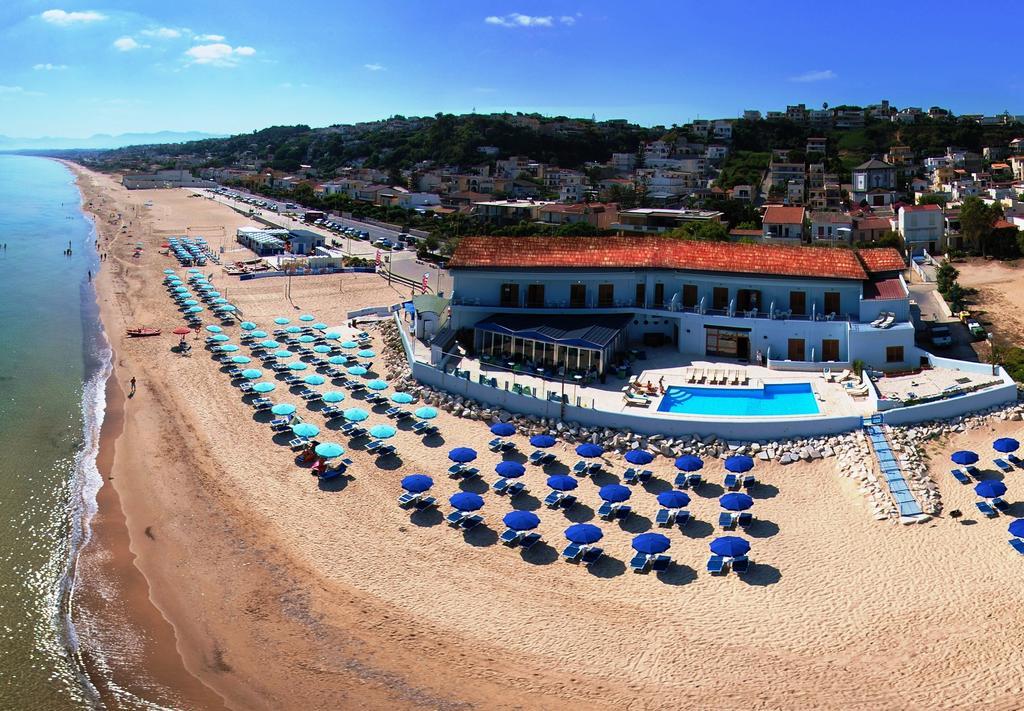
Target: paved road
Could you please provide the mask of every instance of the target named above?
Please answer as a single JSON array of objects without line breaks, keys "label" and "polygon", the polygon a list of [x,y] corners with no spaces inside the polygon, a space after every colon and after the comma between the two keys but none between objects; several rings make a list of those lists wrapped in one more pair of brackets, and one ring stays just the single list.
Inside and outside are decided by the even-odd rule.
[{"label": "paved road", "polygon": [[[923,348],[940,356],[976,362],[979,358],[974,346],[975,341],[964,324],[954,317],[946,317],[941,305],[942,299],[933,282],[926,284],[908,284],[911,297],[920,307],[922,321],[925,328],[919,343]],[[948,326],[954,344],[944,348],[938,348],[932,345],[926,335],[927,329],[934,323],[940,323]]]}]

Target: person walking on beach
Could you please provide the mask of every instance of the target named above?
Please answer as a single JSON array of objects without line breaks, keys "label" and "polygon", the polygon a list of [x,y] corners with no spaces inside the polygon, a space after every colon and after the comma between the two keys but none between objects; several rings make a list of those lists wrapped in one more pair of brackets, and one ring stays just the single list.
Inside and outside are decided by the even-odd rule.
[{"label": "person walking on beach", "polygon": [[133,397],[136,392],[136,378],[133,376],[130,380],[130,390],[129,397]]}]

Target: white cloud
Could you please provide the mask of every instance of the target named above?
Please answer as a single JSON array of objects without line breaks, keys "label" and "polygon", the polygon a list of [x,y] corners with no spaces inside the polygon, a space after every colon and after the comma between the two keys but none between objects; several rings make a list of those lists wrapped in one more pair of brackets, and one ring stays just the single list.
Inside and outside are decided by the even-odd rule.
[{"label": "white cloud", "polygon": [[365,69],[373,72],[382,71],[386,70],[386,67],[380,64],[376,63],[368,63],[363,65]]},{"label": "white cloud", "polygon": [[234,47],[223,43],[213,43],[194,46],[185,52],[191,63],[223,67],[231,67],[237,65],[240,57],[252,56],[257,52],[254,48],[247,46]]},{"label": "white cloud", "polygon": [[182,30],[166,27],[159,27],[161,28],[142,30],[140,34],[144,36],[165,39],[172,39],[182,37]]},{"label": "white cloud", "polygon": [[0,96],[9,96],[13,95],[24,96],[44,96],[42,92],[27,90],[20,86],[14,85],[0,85]]},{"label": "white cloud", "polygon": [[60,26],[67,26],[78,23],[85,23],[101,21],[106,19],[106,16],[96,11],[74,11],[70,12],[60,9],[51,9],[43,12],[40,16],[43,21]]},{"label": "white cloud", "polygon": [[489,16],[484,19],[484,23],[510,28],[533,27],[552,27],[555,19],[551,16],[534,16],[517,13],[511,13],[503,16]]},{"label": "white cloud", "polygon": [[837,78],[838,75],[830,69],[825,70],[814,70],[808,71],[796,76],[790,77],[789,81],[803,83],[829,80]]},{"label": "white cloud", "polygon": [[197,41],[210,42],[222,42],[226,39],[225,36],[217,34],[202,34],[196,35],[193,39]]},{"label": "white cloud", "polygon": [[113,46],[118,50],[124,52],[128,52],[147,47],[148,46],[139,43],[131,37],[127,36],[124,36],[117,39],[113,42]]},{"label": "white cloud", "polygon": [[577,18],[573,16],[561,16],[559,19],[560,22],[565,25],[571,26],[575,24]]},{"label": "white cloud", "polygon": [[33,69],[37,71],[59,71],[67,69],[67,65],[61,64],[44,63],[34,64]]}]

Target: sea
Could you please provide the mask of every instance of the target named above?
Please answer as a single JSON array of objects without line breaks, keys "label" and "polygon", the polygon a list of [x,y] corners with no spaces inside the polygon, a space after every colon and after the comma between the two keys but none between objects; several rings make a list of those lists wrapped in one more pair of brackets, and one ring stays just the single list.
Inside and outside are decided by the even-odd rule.
[{"label": "sea", "polygon": [[96,694],[76,660],[77,643],[68,605],[74,580],[75,557],[89,535],[88,526],[101,480],[95,464],[104,406],[104,387],[111,368],[110,350],[104,338],[90,276],[98,271],[95,225],[84,215],[72,172],[62,164],[44,158],[0,155],[0,709],[79,709],[97,706]]}]

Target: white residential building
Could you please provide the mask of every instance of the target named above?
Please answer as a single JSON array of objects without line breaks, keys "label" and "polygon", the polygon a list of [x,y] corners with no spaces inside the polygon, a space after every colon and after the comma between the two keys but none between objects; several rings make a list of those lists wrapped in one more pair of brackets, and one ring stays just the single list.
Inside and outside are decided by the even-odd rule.
[{"label": "white residential building", "polygon": [[944,223],[943,214],[939,205],[928,205],[901,206],[898,213],[897,229],[903,239],[907,252],[916,256],[927,250],[929,254],[937,254],[943,247]]}]

